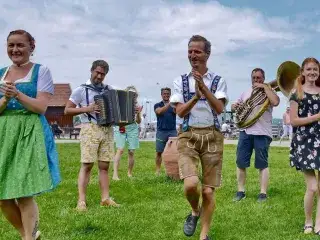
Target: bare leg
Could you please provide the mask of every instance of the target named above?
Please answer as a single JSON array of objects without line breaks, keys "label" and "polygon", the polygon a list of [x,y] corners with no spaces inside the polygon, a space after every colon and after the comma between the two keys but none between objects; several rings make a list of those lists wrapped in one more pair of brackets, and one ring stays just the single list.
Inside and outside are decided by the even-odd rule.
[{"label": "bare leg", "polygon": [[283,139],[286,135],[285,132],[280,138],[279,143],[280,145]]},{"label": "bare leg", "polygon": [[266,195],[267,191],[268,184],[269,178],[269,169],[267,168],[263,169],[261,169],[260,172],[260,189],[261,187],[260,193],[265,193]]},{"label": "bare leg", "polygon": [[198,188],[199,180],[200,179],[196,176],[190,176],[192,177],[185,178],[184,181],[184,189],[185,195],[192,209],[192,215],[197,216],[199,215],[199,204],[200,192]]},{"label": "bare leg", "polygon": [[209,232],[212,218],[213,213],[215,209],[214,189],[213,189],[209,187],[203,187],[202,192],[203,201],[202,202],[201,222],[201,227],[200,240],[201,240],[205,239]]},{"label": "bare leg", "polygon": [[134,165],[134,150],[129,150],[128,153],[128,177],[132,177],[132,173]]},{"label": "bare leg", "polygon": [[114,161],[114,165],[113,180],[120,180],[118,173],[120,161],[121,157],[123,153],[123,149],[118,149],[115,156]]},{"label": "bare leg", "polygon": [[237,168],[237,175],[238,187],[238,191],[240,191],[244,192],[245,190],[246,174],[246,169],[244,168],[245,169],[239,168]]},{"label": "bare leg", "polygon": [[85,202],[86,200],[86,192],[87,186],[89,182],[90,178],[91,170],[93,166],[93,163],[82,163],[79,174],[78,181],[79,200],[79,202],[81,201]]},{"label": "bare leg", "polygon": [[318,172],[318,182],[317,180],[318,184],[317,197],[317,203],[316,220],[314,230],[316,233],[320,231],[320,172]]},{"label": "bare leg", "polygon": [[306,185],[307,188],[305,193],[304,200],[305,221],[305,226],[313,226],[312,213],[313,207],[313,203],[315,195],[318,191],[318,185],[316,177],[314,171],[305,171],[304,174]]},{"label": "bare leg", "polygon": [[100,161],[98,162],[99,172],[99,181],[101,192],[101,200],[103,201],[107,199],[109,199],[109,179],[108,174],[109,166],[109,162],[104,162]]},{"label": "bare leg", "polygon": [[162,157],[161,156],[162,153],[157,152],[156,155],[156,175],[159,175],[161,170]]},{"label": "bare leg", "polygon": [[0,206],[3,213],[3,214],[13,227],[14,227],[18,230],[20,234],[22,239],[24,239],[24,230],[22,222],[20,210],[15,200],[11,199],[13,200],[4,200],[0,201]]},{"label": "bare leg", "polygon": [[23,198],[17,199],[19,208],[21,213],[21,217],[25,234],[25,240],[34,240],[36,236],[38,230],[39,222],[39,212],[38,207],[35,201],[32,197],[26,197],[28,198]]}]

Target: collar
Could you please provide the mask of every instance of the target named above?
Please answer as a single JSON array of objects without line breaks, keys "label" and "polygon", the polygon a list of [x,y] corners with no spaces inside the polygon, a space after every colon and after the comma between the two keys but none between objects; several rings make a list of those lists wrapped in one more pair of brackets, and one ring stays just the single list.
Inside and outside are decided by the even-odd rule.
[{"label": "collar", "polygon": [[[91,82],[90,78],[85,84],[86,85],[93,85]],[[106,85],[102,83],[101,82],[103,88],[104,87],[106,86]]]},{"label": "collar", "polygon": [[[207,72],[202,76],[209,78],[211,80],[214,78],[215,74],[208,68]],[[188,73],[188,77],[191,76],[192,72],[191,71]]]}]

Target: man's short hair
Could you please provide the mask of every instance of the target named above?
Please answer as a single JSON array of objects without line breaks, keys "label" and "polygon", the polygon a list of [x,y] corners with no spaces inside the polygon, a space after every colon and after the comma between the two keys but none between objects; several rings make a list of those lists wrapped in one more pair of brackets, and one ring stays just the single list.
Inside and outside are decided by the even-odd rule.
[{"label": "man's short hair", "polygon": [[210,41],[208,41],[205,37],[198,35],[194,35],[189,39],[188,46],[189,46],[191,42],[200,42],[198,41],[204,42],[204,50],[206,54],[210,55],[211,51],[211,45]]},{"label": "man's short hair", "polygon": [[163,91],[169,91],[171,94],[171,89],[168,87],[163,87],[165,88],[161,88],[161,93],[162,95]]},{"label": "man's short hair", "polygon": [[265,73],[263,69],[259,68],[256,68],[252,70],[251,75],[256,72],[261,72],[263,76],[264,80],[265,78]]},{"label": "man's short hair", "polygon": [[103,60],[97,60],[92,63],[91,71],[95,70],[98,67],[100,67],[104,69],[106,74],[109,72],[109,66],[107,62]]}]

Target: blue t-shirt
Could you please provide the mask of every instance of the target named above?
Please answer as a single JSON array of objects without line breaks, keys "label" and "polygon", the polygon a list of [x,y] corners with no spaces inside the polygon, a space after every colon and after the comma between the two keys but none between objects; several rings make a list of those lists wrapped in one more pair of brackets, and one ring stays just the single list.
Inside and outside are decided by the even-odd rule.
[{"label": "blue t-shirt", "polygon": [[[170,106],[166,112],[160,115],[157,115],[156,113],[157,119],[157,130],[164,131],[172,130],[176,130],[176,115],[172,107]],[[155,110],[160,107],[164,107],[165,105],[163,101],[160,102],[155,104],[154,106],[154,110]]]}]

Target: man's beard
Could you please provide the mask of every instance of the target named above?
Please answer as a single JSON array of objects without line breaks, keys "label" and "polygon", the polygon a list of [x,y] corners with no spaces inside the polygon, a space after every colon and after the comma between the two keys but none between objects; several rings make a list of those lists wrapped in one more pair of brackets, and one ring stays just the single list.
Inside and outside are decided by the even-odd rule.
[{"label": "man's beard", "polygon": [[91,80],[91,83],[95,86],[100,87],[98,86],[102,86],[102,83],[101,82],[97,82],[93,80]]}]

